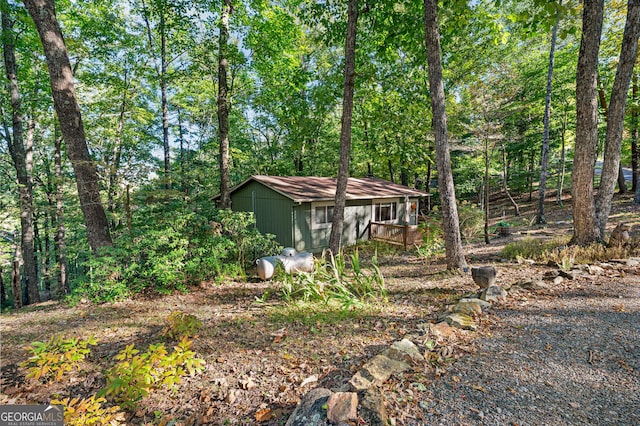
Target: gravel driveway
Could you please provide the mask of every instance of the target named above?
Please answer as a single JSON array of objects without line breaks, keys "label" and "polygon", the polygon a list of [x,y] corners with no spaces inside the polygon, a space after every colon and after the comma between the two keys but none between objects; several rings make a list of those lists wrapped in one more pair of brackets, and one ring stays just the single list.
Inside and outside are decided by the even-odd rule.
[{"label": "gravel driveway", "polygon": [[479,338],[477,353],[453,364],[448,373],[431,388],[434,404],[428,424],[444,425],[640,425],[640,275],[640,267],[629,273],[607,273],[597,276],[587,276],[562,283],[555,291],[544,294],[512,294],[510,301],[490,314],[494,322],[487,334]]}]

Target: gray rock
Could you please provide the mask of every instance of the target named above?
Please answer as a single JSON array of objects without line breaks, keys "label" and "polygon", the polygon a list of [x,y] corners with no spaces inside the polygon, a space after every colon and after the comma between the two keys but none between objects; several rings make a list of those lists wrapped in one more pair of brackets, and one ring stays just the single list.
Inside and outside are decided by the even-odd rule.
[{"label": "gray rock", "polygon": [[482,314],[482,307],[478,303],[474,302],[460,302],[455,305],[452,309],[454,313],[459,313],[469,315],[469,316],[480,315]]},{"label": "gray rock", "polygon": [[415,363],[424,361],[424,358],[417,346],[411,341],[405,338],[400,341],[397,341],[392,344],[390,348],[387,349],[381,354],[394,360],[404,362],[410,362]]},{"label": "gray rock", "polygon": [[558,276],[553,279],[553,284],[556,285],[556,286],[561,284],[564,280],[565,279],[561,276]]},{"label": "gray rock", "polygon": [[454,313],[447,315],[444,319],[449,325],[455,327],[468,330],[476,330],[477,326],[472,317],[468,315],[459,313]]},{"label": "gray rock", "polygon": [[384,396],[379,388],[375,387],[370,387],[365,393],[360,405],[360,415],[367,424],[371,426],[388,426],[388,419],[384,402]]},{"label": "gray rock", "polygon": [[336,392],[330,396],[327,402],[327,417],[330,422],[335,423],[341,423],[357,419],[357,414],[358,398],[356,393],[350,392]]},{"label": "gray rock", "polygon": [[531,281],[521,282],[516,285],[522,289],[534,291],[548,289],[548,284],[541,280],[533,280],[535,281]]},{"label": "gray rock", "polygon": [[495,284],[496,278],[496,269],[492,266],[484,266],[480,267],[472,267],[471,270],[473,280],[479,287],[483,289]]},{"label": "gray rock", "polygon": [[315,388],[309,392],[303,397],[301,403],[296,407],[284,426],[327,426],[331,425],[327,417],[327,412],[324,407],[332,393],[329,389],[321,388]]},{"label": "gray rock", "polygon": [[363,366],[363,368],[354,375],[349,382],[352,387],[357,391],[360,391],[368,389],[374,385],[380,385],[387,381],[392,374],[407,370],[410,366],[406,362],[395,360],[380,354],[373,358]]},{"label": "gray rock", "polygon": [[503,302],[506,300],[507,295],[507,291],[498,286],[493,285],[489,287],[483,291],[480,298],[488,302],[494,303]]},{"label": "gray rock", "polygon": [[492,307],[491,303],[490,303],[479,298],[463,298],[459,300],[459,303],[476,303],[484,310],[488,309]]}]

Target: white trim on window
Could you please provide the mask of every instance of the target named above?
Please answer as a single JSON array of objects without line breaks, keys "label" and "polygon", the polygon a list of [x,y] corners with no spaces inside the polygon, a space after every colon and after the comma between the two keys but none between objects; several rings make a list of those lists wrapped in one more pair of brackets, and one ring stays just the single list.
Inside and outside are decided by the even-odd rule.
[{"label": "white trim on window", "polygon": [[371,217],[374,222],[388,223],[392,224],[398,222],[399,205],[399,199],[397,198],[395,199],[374,199],[372,202],[372,213]]},{"label": "white trim on window", "polygon": [[311,229],[317,229],[330,228],[332,224],[333,218],[334,202],[315,202],[311,204]]}]

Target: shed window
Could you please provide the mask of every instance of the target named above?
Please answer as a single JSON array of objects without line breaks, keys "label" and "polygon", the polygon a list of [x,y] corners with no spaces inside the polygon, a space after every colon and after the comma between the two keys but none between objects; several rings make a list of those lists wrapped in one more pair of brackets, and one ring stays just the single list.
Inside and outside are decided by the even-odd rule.
[{"label": "shed window", "polygon": [[327,224],[331,224],[333,220],[333,216],[334,206],[330,205],[324,206],[317,206],[313,209],[315,210],[314,215],[314,223],[317,225]]},{"label": "shed window", "polygon": [[381,202],[374,204],[374,222],[390,222],[397,221],[397,202]]}]

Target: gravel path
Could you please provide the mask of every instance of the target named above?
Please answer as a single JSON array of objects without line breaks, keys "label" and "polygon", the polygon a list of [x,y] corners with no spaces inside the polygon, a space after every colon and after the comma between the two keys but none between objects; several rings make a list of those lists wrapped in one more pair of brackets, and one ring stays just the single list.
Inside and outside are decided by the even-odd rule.
[{"label": "gravel path", "polygon": [[604,275],[567,281],[554,294],[522,296],[514,295],[509,303],[493,312],[491,316],[495,322],[487,335],[479,338],[477,353],[452,365],[449,372],[430,389],[433,395],[429,425],[640,425],[640,278],[637,273],[615,278]]}]

